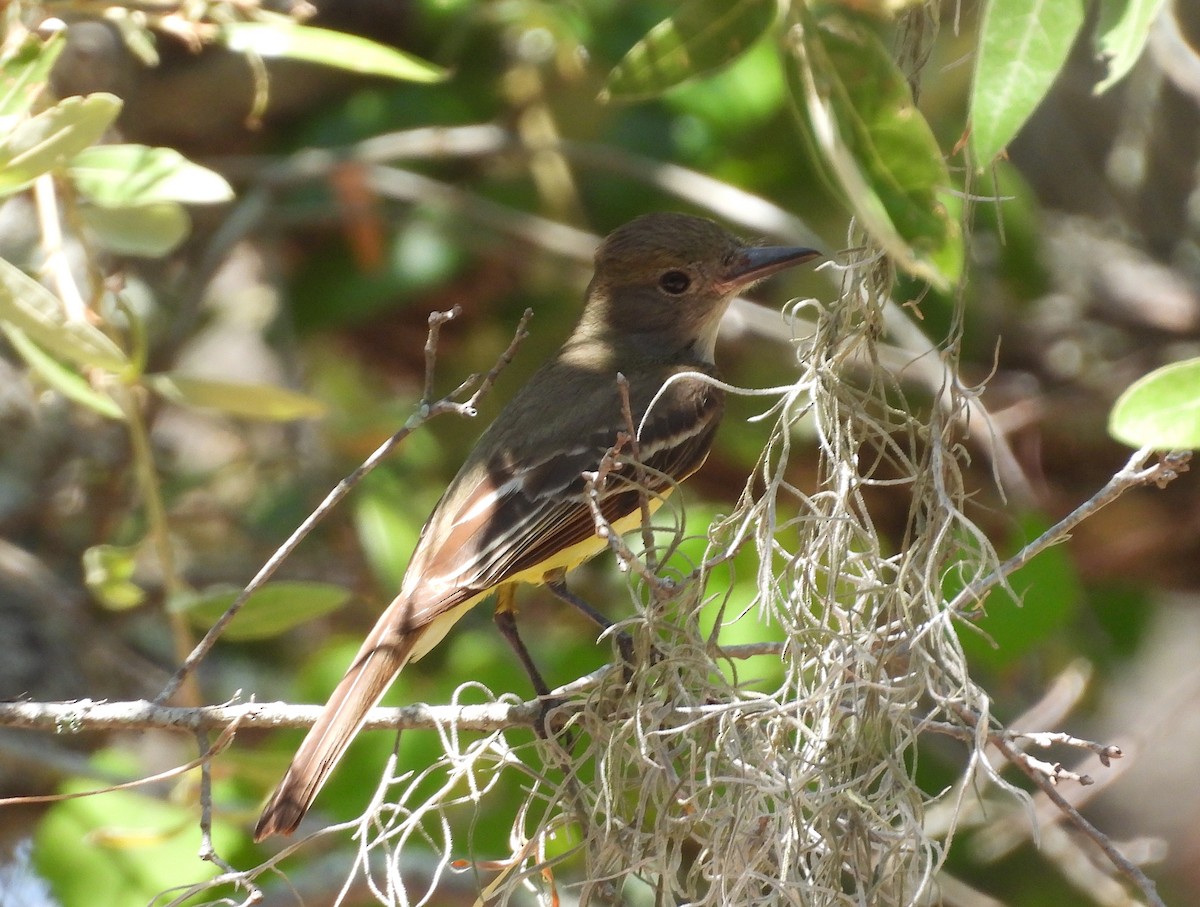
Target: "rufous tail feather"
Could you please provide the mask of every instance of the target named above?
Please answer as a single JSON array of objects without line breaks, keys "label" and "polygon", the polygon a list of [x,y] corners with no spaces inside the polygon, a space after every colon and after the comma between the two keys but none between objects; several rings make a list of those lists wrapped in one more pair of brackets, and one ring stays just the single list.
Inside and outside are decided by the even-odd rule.
[{"label": "rufous tail feather", "polygon": [[274,834],[290,834],[295,831],[328,777],[342,757],[372,709],[410,658],[413,648],[426,628],[406,633],[394,630],[392,621],[381,619],[360,649],[353,663],[332,694],[324,710],[299,748],[290,766],[261,815],[255,829],[254,840],[260,841]]}]

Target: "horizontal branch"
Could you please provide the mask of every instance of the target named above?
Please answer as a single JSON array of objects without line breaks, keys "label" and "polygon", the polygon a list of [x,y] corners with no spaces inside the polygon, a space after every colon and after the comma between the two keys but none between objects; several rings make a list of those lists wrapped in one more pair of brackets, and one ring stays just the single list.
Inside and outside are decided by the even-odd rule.
[{"label": "horizontal branch", "polygon": [[[311,728],[325,706],[291,704],[284,702],[258,702],[192,707],[165,706],[148,700],[116,701],[83,699],[69,702],[0,702],[0,727],[29,729],[61,734],[119,730],[161,729],[188,732],[225,730],[236,722],[239,728]],[[462,730],[490,731],[519,726],[533,726],[541,717],[542,705],[537,699],[526,701],[497,702],[474,705],[439,705],[415,704],[403,707],[371,709],[363,729],[431,729],[453,725]],[[552,691],[553,700],[565,699],[593,686],[605,674],[620,665],[607,664]],[[780,654],[782,645],[771,642],[737,645],[716,649],[717,657],[738,659],[767,654]]]},{"label": "horizontal branch", "polygon": [[[71,702],[0,702],[0,726],[48,731],[58,734],[115,730],[162,729],[190,732],[223,730],[236,722],[242,728],[308,728],[314,724],[324,707],[315,705],[293,705],[282,702],[217,705],[192,708],[159,705],[147,700],[109,702],[85,699]],[[363,729],[429,729],[452,724],[463,730],[491,730],[511,726],[534,725],[538,711],[538,703],[530,702],[454,706],[417,704],[396,708],[375,708],[369,714]]]}]

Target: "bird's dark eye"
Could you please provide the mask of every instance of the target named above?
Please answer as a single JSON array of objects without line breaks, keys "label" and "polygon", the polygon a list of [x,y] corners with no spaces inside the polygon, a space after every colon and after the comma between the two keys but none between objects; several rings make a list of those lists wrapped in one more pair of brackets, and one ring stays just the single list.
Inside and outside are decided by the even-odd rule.
[{"label": "bird's dark eye", "polygon": [[662,290],[671,295],[679,295],[687,291],[691,283],[691,279],[685,272],[678,270],[671,270],[664,273],[659,280],[659,285]]}]

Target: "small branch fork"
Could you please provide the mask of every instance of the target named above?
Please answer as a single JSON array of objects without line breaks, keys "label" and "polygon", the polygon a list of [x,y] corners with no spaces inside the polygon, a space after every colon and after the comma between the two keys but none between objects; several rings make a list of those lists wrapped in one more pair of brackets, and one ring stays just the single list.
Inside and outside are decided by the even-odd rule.
[{"label": "small branch fork", "polygon": [[[1061,781],[1072,781],[1084,786],[1095,783],[1090,776],[1065,769],[1060,763],[1051,763],[1028,754],[1018,746],[1017,741],[1026,740],[1042,748],[1058,744],[1093,752],[1106,767],[1114,760],[1125,755],[1120,747],[1085,740],[1061,733],[1040,733],[1018,732],[996,729],[987,731],[987,740],[1008,761],[1020,769],[1061,812],[1067,822],[1094,843],[1104,854],[1114,868],[1128,879],[1141,893],[1149,907],[1167,907],[1157,892],[1155,883],[1132,861],[1122,853],[1109,837],[1086,819],[1056,788]],[[981,719],[976,711],[950,705],[967,727],[939,723],[927,725],[930,730],[954,736],[969,742],[975,739],[975,732]]]},{"label": "small branch fork", "polygon": [[[437,343],[441,326],[461,314],[461,308],[457,306],[448,311],[430,313],[428,338],[424,349],[426,366],[423,398],[417,409],[401,428],[381,445],[357,468],[337,485],[293,533],[272,555],[222,616],[214,624],[185,660],[154,701],[161,705],[172,698],[186,679],[206,656],[229,623],[241,609],[252,594],[264,585],[311,531],[354,487],[415,430],[434,417],[448,413],[469,417],[476,416],[478,403],[491,389],[500,372],[510,363],[528,333],[527,326],[533,314],[532,308],[525,311],[509,345],[482,380],[472,374],[448,395],[432,402]],[[473,387],[475,392],[461,403],[457,398]]]},{"label": "small branch fork", "polygon": [[[614,444],[605,452],[596,470],[583,472],[585,500],[593,517],[597,535],[606,540],[623,570],[631,570],[650,587],[659,599],[668,598],[677,591],[677,585],[670,578],[657,575],[658,560],[653,529],[647,470],[641,459],[636,427],[629,396],[629,381],[619,372],[616,378],[625,428],[617,433]],[[615,481],[632,481],[639,493],[639,507],[641,515],[641,531],[645,557],[638,558],[619,533],[615,531],[603,513],[601,503],[613,473],[622,467],[621,456],[627,448],[634,471],[632,480],[619,478]]]}]

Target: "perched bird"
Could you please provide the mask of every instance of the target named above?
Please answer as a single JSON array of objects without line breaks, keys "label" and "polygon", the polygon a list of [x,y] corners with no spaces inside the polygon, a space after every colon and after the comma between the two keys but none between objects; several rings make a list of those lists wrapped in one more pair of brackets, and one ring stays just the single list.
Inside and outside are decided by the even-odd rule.
[{"label": "perched bird", "polygon": [[[293,832],[369,713],[404,666],[429,651],[464,613],[494,591],[498,591],[497,622],[515,644],[541,694],[547,691],[514,634],[512,592],[516,582],[542,584],[603,620],[564,590],[563,574],[607,547],[585,498],[584,472],[593,471],[627,426],[616,374],[625,375],[645,487],[656,503],[704,463],[723,412],[724,392],[702,376],[716,376],[714,350],[720,319],[737,294],[763,278],[820,255],[809,248],[750,246],[709,220],[674,213],[645,214],[616,230],[599,246],[581,320],[562,347],[516,394],[478,441],[423,528],[399,592],[372,629],[258,820],[254,839]],[[630,482],[616,481],[600,494],[600,509],[609,523],[621,532],[639,523],[641,492]],[[617,470],[632,480],[635,471],[628,463]]]}]

